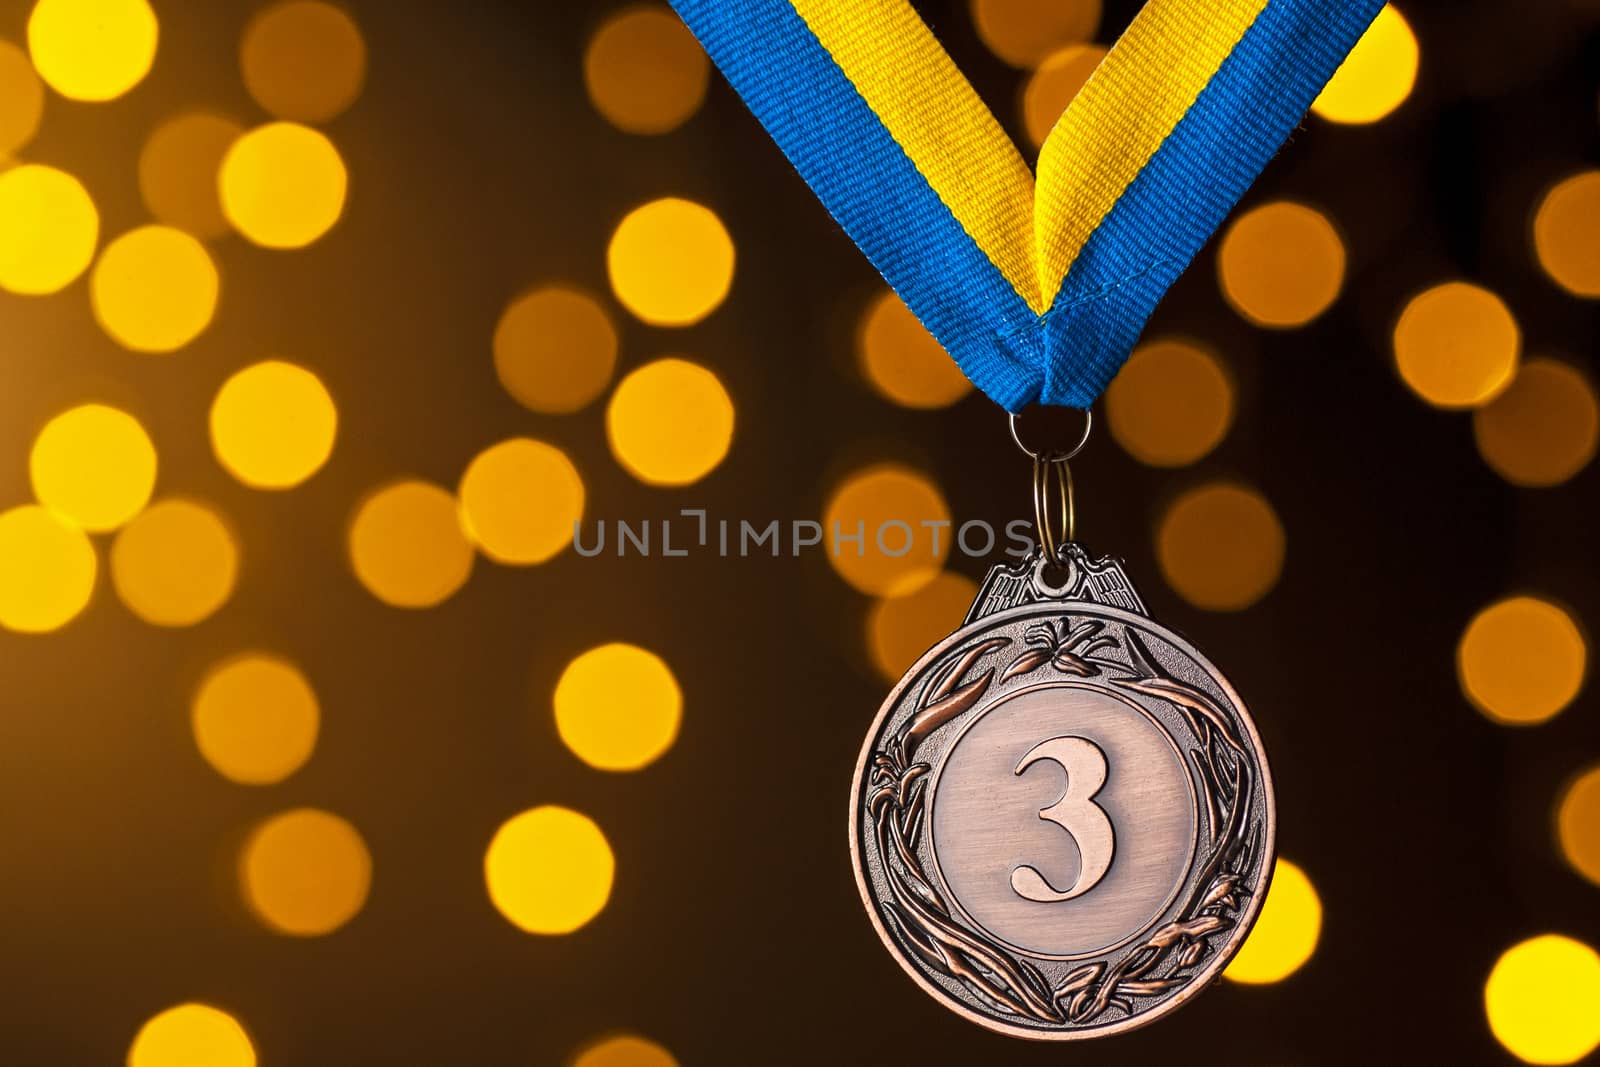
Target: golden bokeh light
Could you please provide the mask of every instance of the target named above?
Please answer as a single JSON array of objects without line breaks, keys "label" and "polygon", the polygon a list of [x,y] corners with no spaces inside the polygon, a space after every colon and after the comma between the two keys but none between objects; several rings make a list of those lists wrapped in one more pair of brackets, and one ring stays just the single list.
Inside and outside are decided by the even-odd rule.
[{"label": "golden bokeh light", "polygon": [[834,569],[854,588],[869,595],[898,597],[911,595],[936,578],[949,554],[955,534],[947,504],[936,485],[922,474],[895,464],[877,464],[853,474],[835,489],[824,509],[821,545]]},{"label": "golden bokeh light", "polygon": [[190,343],[210,324],[217,308],[220,284],[218,272],[208,253],[196,238],[183,231],[165,226],[148,225],[129,232],[106,245],[91,277],[91,301],[97,321],[112,339],[135,352],[170,353]]},{"label": "golden bokeh light", "polygon": [[717,215],[707,207],[684,199],[668,197],[643,204],[624,217],[610,240],[607,256],[609,278],[617,299],[640,320],[655,326],[684,327],[701,321],[723,303],[731,288],[735,267],[735,248],[730,235]]},{"label": "golden bokeh light", "polygon": [[348,546],[353,570],[361,584],[382,603],[401,608],[429,608],[443,602],[459,590],[470,576],[474,560],[474,549],[465,532],[456,497],[439,486],[416,480],[404,480],[388,486],[370,495],[359,506],[350,527]]},{"label": "golden bokeh light", "polygon": [[994,54],[1011,66],[1024,68],[1036,66],[1053,53],[1067,46],[1087,41],[1095,36],[1101,20],[1101,0],[973,0],[971,7],[973,20],[979,37]]},{"label": "golden bokeh light", "polygon": [[81,613],[92,596],[98,565],[94,549],[88,537],[80,529],[39,506],[25,505],[0,513],[0,626],[20,633],[44,633],[58,629]]},{"label": "golden bokeh light", "polygon": [[1269,502],[1259,492],[1238,484],[1214,483],[1192,489],[1175,500],[1161,520],[1157,533],[1157,555],[1162,572],[1169,585],[1192,605],[1214,611],[1239,611],[1255,603],[1272,589],[1281,574],[1285,552],[1284,529]]},{"label": "golden bokeh light", "polygon": [[873,665],[887,681],[897,681],[922,654],[960,625],[978,593],[976,583],[963,575],[949,571],[942,572],[906,596],[883,598],[874,603],[867,616],[867,645]]},{"label": "golden bokeh light", "polygon": [[611,380],[618,354],[618,333],[605,309],[588,292],[560,285],[538,288],[519,297],[508,306],[498,323],[493,341],[494,366],[502,386],[523,406],[540,414],[564,414],[579,411],[599,396]]},{"label": "golden bokeh light", "polygon": [[109,557],[113,585],[121,601],[138,617],[154,625],[177,627],[195,625],[217,612],[232,594],[238,574],[238,550],[235,537],[220,517],[208,507],[190,500],[168,499],[149,506],[118,532]]},{"label": "golden bokeh light", "polygon": [[583,518],[586,494],[581,477],[566,454],[552,445],[528,438],[513,438],[485,449],[472,460],[462,478],[458,491],[463,524],[469,538],[493,561],[512,565],[531,565],[548,561],[573,542],[575,524]]},{"label": "golden bokeh light", "polygon": [[318,376],[303,367],[280,360],[267,360],[237,371],[222,386],[212,404],[209,417],[210,437],[215,455],[223,467],[242,483],[257,489],[280,490],[299,485],[320,470],[331,455],[337,434],[338,417],[335,403]]},{"label": "golden bokeh light", "polygon": [[52,167],[26,163],[0,172],[0,288],[20,295],[43,295],[57,292],[79,277],[92,262],[99,234],[99,215],[88,193],[75,177]]},{"label": "golden bokeh light", "polygon": [[1394,329],[1394,349],[1398,370],[1406,384],[1425,401],[1439,408],[1464,409],[1479,407],[1495,398],[1514,378],[1521,352],[1521,332],[1509,309],[1498,296],[1482,287],[1463,282],[1447,282],[1419,293],[1404,308]]},{"label": "golden bokeh light", "polygon": [[670,669],[658,655],[628,643],[611,643],[590,650],[577,657],[564,669],[554,693],[554,715],[559,736],[571,751],[590,766],[607,771],[632,771],[645,767],[665,753],[676,739],[682,715],[682,693]]},{"label": "golden bokeh light", "polygon": [[319,732],[320,716],[318,700],[309,682],[293,664],[272,654],[248,653],[231,659],[210,671],[197,690],[191,709],[191,725],[198,750],[209,765],[232,782],[249,785],[268,785],[283,781],[303,766],[313,753]]},{"label": "golden bokeh light", "polygon": [[240,877],[243,896],[252,913],[271,930],[288,936],[309,937],[329,934],[348,923],[363,908],[370,890],[372,870],[371,856],[359,832],[348,821],[322,810],[301,807],[264,820],[249,836],[240,859]]},{"label": "golden bokeh light", "polygon": [[731,447],[735,421],[734,405],[722,382],[709,369],[680,358],[663,358],[637,368],[624,377],[613,394],[606,412],[607,437],[614,457],[630,474],[649,485],[684,486],[703,479],[723,461]]},{"label": "golden bokeh light", "polygon": [[36,438],[30,454],[29,466],[34,494],[40,503],[89,532],[111,531],[129,521],[145,507],[153,493],[157,472],[157,457],[153,444],[141,424],[133,416],[110,406],[92,403],[74,407],[50,420]]},{"label": "golden bokeh light", "polygon": [[679,1067],[678,1062],[672,1054],[658,1044],[641,1037],[625,1034],[610,1037],[594,1042],[582,1050],[572,1061],[571,1067]]},{"label": "golden bokeh light", "polygon": [[224,156],[218,180],[224,214],[233,227],[254,244],[273,249],[301,249],[322,237],[336,224],[344,211],[349,177],[339,152],[325,135],[304,125],[280,121],[257,127],[238,138]]},{"label": "golden bokeh light", "polygon": [[615,857],[602,831],[590,818],[567,808],[549,805],[527,810],[504,823],[490,840],[483,869],[490,898],[497,910],[514,925],[528,933],[552,935],[571,933],[586,924],[601,912],[609,899],[615,872]]},{"label": "golden bokeh light", "polygon": [[1488,718],[1504,725],[1535,725],[1549,720],[1567,707],[1582,688],[1587,668],[1587,648],[1583,633],[1571,615],[1556,604],[1531,596],[1515,596],[1488,606],[1469,622],[1457,647],[1457,678],[1467,699]]},{"label": "golden bokeh light", "polygon": [[7,157],[30,142],[37,131],[42,118],[44,103],[44,87],[26,54],[11,42],[0,39],[0,159]]},{"label": "golden bokeh light", "polygon": [[1600,170],[1591,169],[1572,176],[1558,183],[1545,194],[1534,215],[1532,226],[1535,251],[1541,266],[1554,282],[1574,295],[1591,299],[1600,298]]},{"label": "golden bokeh light", "polygon": [[1148,342],[1135,350],[1106,391],[1104,410],[1112,437],[1139,462],[1156,467],[1181,467],[1194,463],[1211,452],[1229,432],[1235,413],[1234,387],[1230,375],[1215,353],[1200,344],[1177,338]]},{"label": "golden bokeh light", "polygon": [[1478,450],[1490,467],[1512,484],[1533,489],[1558,485],[1572,478],[1594,458],[1600,431],[1600,402],[1589,379],[1576,368],[1556,360],[1540,358],[1523,363],[1509,387],[1491,402],[1473,413],[1473,427]]},{"label": "golden bokeh light", "polygon": [[858,330],[857,350],[860,367],[867,381],[885,398],[903,407],[928,410],[948,407],[966,396],[972,389],[971,384],[948,353],[916,318],[892,290],[884,290],[869,305]]},{"label": "golden bokeh light", "polygon": [[155,219],[206,240],[230,232],[222,207],[217,177],[228,149],[245,131],[232,119],[205,112],[192,112],[170,119],[156,128],[144,145],[139,158],[139,183],[143,201]]},{"label": "golden bokeh light", "polygon": [[155,58],[159,34],[158,21],[147,0],[37,0],[29,18],[27,31],[29,49],[36,71],[55,91],[71,99],[94,102],[111,100],[129,91],[149,73]]},{"label": "golden bokeh light", "polygon": [[1081,44],[1068,46],[1052,54],[1042,62],[1025,83],[1022,94],[1022,113],[1024,130],[1035,148],[1041,146],[1061,116],[1107,54],[1107,49],[1099,45]]},{"label": "golden bokeh light", "polygon": [[1502,1046],[1525,1063],[1558,1065],[1575,1063],[1600,1046],[1600,954],[1584,943],[1558,934],[1546,934],[1523,941],[1507,950],[1496,961],[1484,986],[1484,1007],[1492,1033]]},{"label": "golden bokeh light", "polygon": [[1290,201],[1277,201],[1258,206],[1235,219],[1220,242],[1218,274],[1224,296],[1235,311],[1255,325],[1272,328],[1291,328],[1305,325],[1324,313],[1335,302],[1343,285],[1347,256],[1340,236],[1326,216],[1311,207]]},{"label": "golden bokeh light", "polygon": [[365,77],[367,57],[363,35],[349,14],[340,7],[314,0],[289,0],[264,9],[252,19],[243,36],[240,59],[244,82],[250,94],[264,110],[278,118],[310,123],[325,123],[345,111],[360,94]]},{"label": "golden bokeh light", "polygon": [[1416,37],[1406,20],[1390,3],[1382,9],[1313,103],[1311,110],[1323,119],[1342,124],[1369,124],[1384,118],[1401,105],[1412,92],[1418,73],[1420,51]]},{"label": "golden bokeh light", "polygon": [[234,1017],[214,1007],[198,1003],[185,1003],[163,1011],[145,1022],[134,1038],[127,1055],[127,1067],[256,1067],[257,1055],[248,1034]]},{"label": "golden bokeh light", "polygon": [[1584,772],[1567,786],[1557,807],[1556,820],[1558,840],[1564,856],[1574,870],[1596,886],[1600,886],[1600,764]]},{"label": "golden bokeh light", "polygon": [[1314,954],[1320,937],[1323,910],[1320,898],[1307,874],[1295,864],[1281,858],[1275,862],[1271,884],[1257,920],[1238,953],[1223,971],[1224,977],[1243,984],[1265,984],[1281,981],[1300,969]]},{"label": "golden bokeh light", "polygon": [[596,110],[621,131],[637,134],[663,134],[678,128],[696,112],[702,104],[709,80],[709,60],[692,34],[666,4],[634,4],[607,18],[590,40],[584,58],[584,79],[588,95]]}]

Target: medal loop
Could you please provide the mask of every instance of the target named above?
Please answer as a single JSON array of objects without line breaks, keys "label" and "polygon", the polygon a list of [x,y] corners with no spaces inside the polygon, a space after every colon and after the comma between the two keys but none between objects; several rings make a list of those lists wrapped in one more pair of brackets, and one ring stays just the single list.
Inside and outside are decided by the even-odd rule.
[{"label": "medal loop", "polygon": [[1069,459],[1062,457],[1034,457],[1033,466],[1033,494],[1036,529],[1045,561],[1059,562],[1064,559],[1066,546],[1075,540],[1075,494]]},{"label": "medal loop", "polygon": [[1041,411],[1049,414],[1051,421],[1059,421],[1058,413],[1064,409],[1040,409],[1031,407],[1024,412],[1009,413],[1009,429],[1014,442],[1023,453],[1036,461],[1072,460],[1081,452],[1087,443],[1093,428],[1092,410],[1083,409],[1079,412],[1082,416],[1082,429],[1074,438],[1070,435],[1060,435],[1069,443],[1052,447],[1032,447],[1024,441],[1025,434],[1020,430],[1020,425],[1026,415]]}]

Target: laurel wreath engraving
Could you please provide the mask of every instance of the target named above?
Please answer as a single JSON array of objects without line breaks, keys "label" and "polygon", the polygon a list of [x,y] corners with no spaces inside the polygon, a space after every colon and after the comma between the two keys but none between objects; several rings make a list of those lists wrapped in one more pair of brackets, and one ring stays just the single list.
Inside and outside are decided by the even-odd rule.
[{"label": "laurel wreath engraving", "polygon": [[[924,819],[928,763],[914,761],[920,744],[978,703],[995,680],[995,665],[969,680],[968,674],[982,658],[1012,645],[1011,638],[993,637],[955,654],[934,674],[912,717],[874,757],[866,802],[893,900],[883,902],[905,943],[934,970],[958,981],[1002,1013],[1056,1025],[1087,1025],[1111,1008],[1132,1014],[1137,999],[1160,995],[1186,983],[1206,955],[1212,937],[1235,925],[1245,895],[1244,882],[1259,842],[1245,824],[1252,786],[1250,760],[1227,715],[1208,694],[1165,674],[1135,632],[1125,630],[1125,643],[1106,633],[1103,621],[1062,618],[1057,625],[1042,621],[1024,631],[1025,648],[1007,664],[999,680],[1011,680],[1044,667],[1078,678],[1100,678],[1111,687],[1165,701],[1179,709],[1194,738],[1188,754],[1194,764],[1209,817],[1210,836],[1196,890],[1169,921],[1111,966],[1103,959],[1076,968],[1053,984],[1037,966],[957,920],[916,856],[913,844]],[[1096,654],[1121,648],[1127,662]]]}]

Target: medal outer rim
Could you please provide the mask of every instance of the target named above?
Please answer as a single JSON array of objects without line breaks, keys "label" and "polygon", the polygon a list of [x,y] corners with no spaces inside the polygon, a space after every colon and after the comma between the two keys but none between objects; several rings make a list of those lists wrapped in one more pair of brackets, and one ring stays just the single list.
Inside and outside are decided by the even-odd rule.
[{"label": "medal outer rim", "polygon": [[[853,877],[869,920],[891,957],[914,982],[941,1006],[993,1032],[1038,1041],[1056,1042],[1091,1039],[1129,1032],[1161,1019],[1210,987],[1238,953],[1258,919],[1273,878],[1276,859],[1276,796],[1270,766],[1253,717],[1227,676],[1182,635],[1149,616],[1089,599],[1031,601],[991,613],[959,627],[926,651],[898,680],[884,699],[867,732],[852,778],[849,802],[849,847]],[[910,960],[884,924],[876,899],[865,877],[861,829],[861,798],[868,765],[883,727],[911,683],[952,648],[976,634],[1003,625],[1019,615],[1036,613],[1042,608],[1070,612],[1076,609],[1106,614],[1122,624],[1146,630],[1182,648],[1209,675],[1227,697],[1260,767],[1265,832],[1262,846],[1260,887],[1249,897],[1226,941],[1183,988],[1147,1011],[1107,1024],[1067,1030],[1050,1030],[1019,1025],[975,1011],[929,979]]]}]

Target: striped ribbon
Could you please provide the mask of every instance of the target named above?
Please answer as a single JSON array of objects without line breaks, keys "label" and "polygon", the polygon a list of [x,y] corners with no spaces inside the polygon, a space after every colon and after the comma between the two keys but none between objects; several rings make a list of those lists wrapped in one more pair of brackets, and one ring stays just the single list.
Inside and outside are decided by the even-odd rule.
[{"label": "striped ribbon", "polygon": [[1382,5],[1384,0],[1150,0],[1048,134],[1034,172],[907,0],[671,0],[726,77],[836,219],[976,385],[1009,411],[1031,402],[1088,407],[1120,368],[1156,304],[1285,139]]}]

